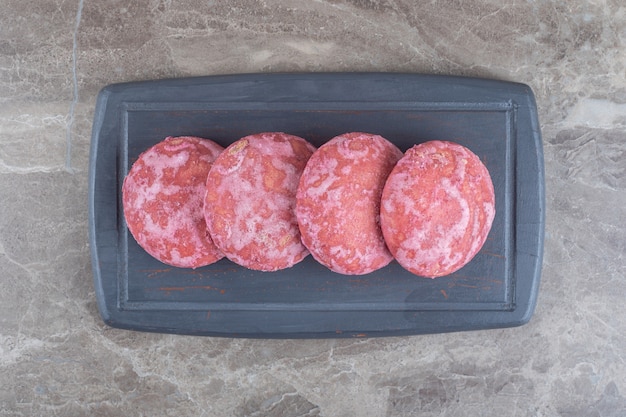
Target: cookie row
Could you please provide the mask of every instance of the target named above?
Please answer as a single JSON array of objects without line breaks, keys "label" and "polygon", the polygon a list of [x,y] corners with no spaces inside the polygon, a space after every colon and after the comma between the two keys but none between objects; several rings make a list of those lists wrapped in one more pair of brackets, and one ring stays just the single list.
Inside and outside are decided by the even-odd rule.
[{"label": "cookie row", "polygon": [[402,266],[416,275],[435,277],[454,272],[470,261],[484,244],[496,213],[493,186],[486,167],[469,149],[452,142],[432,141],[414,146],[404,154],[393,144],[379,135],[357,132],[337,136],[317,149],[300,137],[278,132],[270,132],[246,136],[224,149],[211,140],[192,137],[170,137],[144,152],[132,166],[122,186],[124,213],[130,233],[150,255],[169,265],[194,268],[215,262],[225,256],[239,265],[260,271],[274,271],[295,265],[310,253],[319,262],[335,272],[352,275],[366,274],[386,266],[395,258]]}]

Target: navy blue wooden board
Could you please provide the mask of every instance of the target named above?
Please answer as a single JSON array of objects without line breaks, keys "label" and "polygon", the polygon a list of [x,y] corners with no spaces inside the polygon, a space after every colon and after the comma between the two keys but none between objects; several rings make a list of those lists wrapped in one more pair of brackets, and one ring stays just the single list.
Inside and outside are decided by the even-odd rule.
[{"label": "navy blue wooden board", "polygon": [[[90,238],[95,290],[103,321],[114,327],[144,331],[230,337],[285,338],[365,337],[420,334],[517,326],[529,321],[536,303],[541,272],[545,215],[543,153],[536,106],[531,88],[523,84],[471,78],[409,74],[373,73],[305,73],[301,74],[248,74],[151,81],[109,85],[100,92],[95,112],[90,155],[89,203]],[[380,134],[404,150],[427,140],[452,140],[470,148],[485,163],[493,179],[496,196],[496,216],[489,237],[479,254],[466,266],[452,275],[431,280],[410,274],[395,262],[380,270],[360,277],[335,274],[308,257],[295,267],[272,273],[247,270],[225,259],[213,265],[193,270],[170,267],[154,259],[139,247],[127,230],[121,206],[121,183],[139,154],[167,136],[193,135],[213,139],[224,147],[247,134],[278,130],[300,136],[319,146],[341,132],[359,131]]]}]

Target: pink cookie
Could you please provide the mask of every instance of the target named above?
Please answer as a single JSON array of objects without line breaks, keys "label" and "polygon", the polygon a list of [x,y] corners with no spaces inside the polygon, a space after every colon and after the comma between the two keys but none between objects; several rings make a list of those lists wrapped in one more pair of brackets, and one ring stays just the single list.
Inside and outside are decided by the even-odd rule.
[{"label": "pink cookie", "polygon": [[263,271],[274,271],[290,267],[304,259],[309,254],[301,241],[294,210],[296,190],[301,173],[315,148],[302,138],[284,133],[261,133],[244,137],[230,145],[216,160],[208,176],[204,210],[206,221],[215,243],[231,261],[248,268]]},{"label": "pink cookie", "polygon": [[404,268],[417,275],[433,278],[449,274],[456,271],[468,263],[482,247],[489,233],[495,214],[495,198],[493,185],[488,170],[478,157],[468,149],[456,143],[441,141],[429,141],[409,149],[390,174],[382,194],[381,211],[381,227],[388,247],[396,259]]},{"label": "pink cookie", "polygon": [[388,265],[394,259],[385,245],[379,222],[379,212],[381,193],[388,175],[398,160],[402,157],[402,152],[394,145],[379,135],[354,132],[337,136],[319,148],[310,159],[300,180],[297,196],[296,212],[303,242],[316,260],[335,272],[352,275],[366,274]]},{"label": "pink cookie", "polygon": [[130,232],[141,247],[161,262],[177,267],[194,268],[207,265],[215,262],[223,257],[210,238],[203,215],[203,202],[208,172],[215,159],[224,149],[213,141],[194,137],[169,137],[141,154],[128,173],[122,186],[124,215]]}]

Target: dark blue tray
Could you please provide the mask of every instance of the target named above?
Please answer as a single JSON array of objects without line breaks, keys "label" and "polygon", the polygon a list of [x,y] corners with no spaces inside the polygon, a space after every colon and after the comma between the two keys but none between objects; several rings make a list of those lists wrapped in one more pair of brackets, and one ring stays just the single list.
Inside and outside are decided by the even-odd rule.
[{"label": "dark blue tray", "polygon": [[[90,238],[95,290],[102,319],[110,326],[135,330],[212,336],[281,338],[363,337],[419,334],[517,326],[529,321],[536,303],[542,262],[544,227],[544,179],[542,145],[534,95],[528,85],[471,78],[380,73],[309,73],[301,74],[258,74],[219,76],[129,83],[106,86],[99,95],[95,112],[90,157],[89,202]],[[147,255],[128,233],[122,213],[120,190],[125,174],[141,152],[167,136],[192,135],[209,138],[225,146],[245,135],[266,131],[282,131],[304,137],[317,146],[339,134],[355,130],[381,134],[405,151],[414,144],[435,139],[455,141],[473,150],[489,168],[495,187],[497,212],[490,235],[481,251],[468,265],[451,275],[433,280],[417,277],[404,270],[395,262],[381,270],[360,277],[334,274],[310,258],[290,269],[272,273],[250,271],[225,260],[193,271],[166,266]]]}]

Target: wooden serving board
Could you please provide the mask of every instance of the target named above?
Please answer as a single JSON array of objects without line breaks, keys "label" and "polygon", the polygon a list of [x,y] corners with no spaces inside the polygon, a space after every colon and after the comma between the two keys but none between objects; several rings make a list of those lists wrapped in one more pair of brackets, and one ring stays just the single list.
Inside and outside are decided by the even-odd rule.
[{"label": "wooden serving board", "polygon": [[[458,77],[381,73],[307,73],[299,74],[256,74],[217,76],[127,83],[107,86],[99,94],[94,119],[90,157],[89,204],[90,239],[95,290],[102,319],[112,327],[146,331],[213,336],[271,338],[309,338],[394,336],[517,326],[528,322],[536,305],[542,262],[545,213],[542,143],[534,95],[527,85],[499,81]],[[363,276],[347,276],[333,273],[309,257],[293,268],[271,273],[247,270],[225,259],[212,265],[192,270],[167,266],[151,257],[139,247],[127,230],[121,204],[121,185],[128,170],[141,152],[168,136],[194,135],[211,139],[225,147],[242,136],[266,131],[281,131],[300,136],[319,146],[338,134],[357,130],[382,135],[403,150],[427,140],[452,140],[466,146],[479,156],[491,173],[496,193],[496,215],[489,237],[479,254],[465,267],[451,275],[432,280],[411,275],[395,262],[380,270]]]}]

